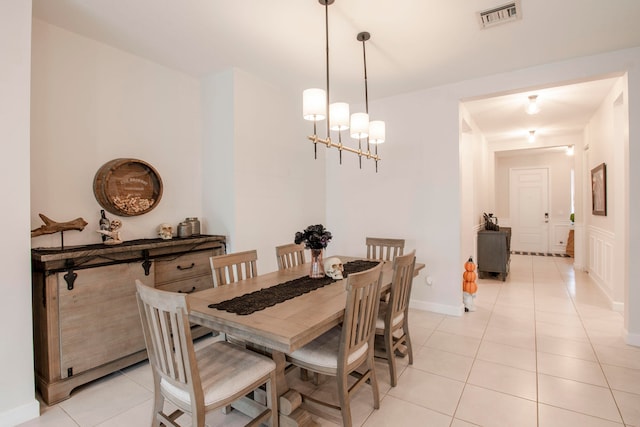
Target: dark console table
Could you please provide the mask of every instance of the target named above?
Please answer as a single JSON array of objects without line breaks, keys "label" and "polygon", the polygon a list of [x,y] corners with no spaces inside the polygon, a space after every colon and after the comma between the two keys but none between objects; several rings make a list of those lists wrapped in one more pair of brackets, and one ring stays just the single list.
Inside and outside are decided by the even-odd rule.
[{"label": "dark console table", "polygon": [[478,268],[478,274],[480,279],[496,276],[504,282],[509,272],[511,231],[511,227],[500,227],[498,231],[492,230],[482,230],[478,232],[477,246]]}]

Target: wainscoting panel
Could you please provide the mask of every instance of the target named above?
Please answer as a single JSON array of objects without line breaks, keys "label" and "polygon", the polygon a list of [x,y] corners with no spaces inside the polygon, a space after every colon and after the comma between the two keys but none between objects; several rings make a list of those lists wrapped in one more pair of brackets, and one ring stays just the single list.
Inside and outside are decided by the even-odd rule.
[{"label": "wainscoting panel", "polygon": [[613,252],[615,235],[611,232],[595,227],[590,226],[588,229],[589,255],[588,268],[589,274],[611,300],[613,293]]}]

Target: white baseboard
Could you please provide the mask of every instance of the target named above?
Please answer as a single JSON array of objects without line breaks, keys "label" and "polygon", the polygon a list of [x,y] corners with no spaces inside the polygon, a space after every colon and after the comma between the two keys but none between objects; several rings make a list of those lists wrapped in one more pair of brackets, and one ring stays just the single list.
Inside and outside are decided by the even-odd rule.
[{"label": "white baseboard", "polygon": [[25,422],[40,417],[40,404],[35,398],[32,402],[4,412],[0,413],[0,427],[12,427]]},{"label": "white baseboard", "polygon": [[464,306],[461,301],[459,306],[455,306],[447,305],[425,301],[421,301],[411,300],[408,307],[424,311],[428,311],[447,315],[460,316],[464,313]]},{"label": "white baseboard", "polygon": [[624,302],[621,302],[611,301],[611,309],[616,312],[623,313],[624,311]]},{"label": "white baseboard", "polygon": [[624,331],[626,343],[630,345],[640,347],[640,334],[634,334],[630,333],[625,329]]}]

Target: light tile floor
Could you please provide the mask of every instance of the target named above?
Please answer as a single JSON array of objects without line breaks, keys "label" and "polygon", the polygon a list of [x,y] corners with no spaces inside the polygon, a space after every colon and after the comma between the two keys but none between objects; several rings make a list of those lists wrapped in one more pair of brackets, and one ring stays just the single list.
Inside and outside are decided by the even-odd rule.
[{"label": "light tile floor", "polygon": [[[354,425],[367,427],[382,426],[431,426],[435,427],[502,426],[534,427],[577,426],[595,427],[640,426],[640,348],[626,345],[622,337],[623,321],[621,314],[610,310],[602,294],[585,273],[573,271],[572,259],[532,256],[512,255],[511,273],[505,282],[494,280],[478,280],[477,310],[457,317],[413,310],[410,315],[411,333],[414,344],[414,364],[409,367],[407,359],[400,359],[400,373],[398,387],[390,388],[388,371],[384,361],[377,362],[381,396],[380,410],[373,410],[370,389],[365,385],[354,398],[352,408]],[[42,406],[42,417],[20,425],[24,427],[46,426],[67,427],[136,427],[149,425],[152,402],[152,381],[148,364],[143,362],[75,390],[70,399],[52,407]],[[335,398],[334,384],[330,379],[316,388],[308,382],[301,382],[294,370],[287,376],[292,385],[322,398]],[[207,425],[237,426],[245,423],[248,419],[235,411],[226,416],[216,411],[207,417]],[[315,418],[321,426],[334,426],[330,421]]]}]

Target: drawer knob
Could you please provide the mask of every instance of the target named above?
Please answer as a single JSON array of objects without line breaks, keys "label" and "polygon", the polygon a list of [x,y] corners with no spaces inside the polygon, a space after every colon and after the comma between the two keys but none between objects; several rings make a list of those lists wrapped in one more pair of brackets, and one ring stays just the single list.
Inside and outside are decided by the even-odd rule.
[{"label": "drawer knob", "polygon": [[191,265],[187,267],[185,267],[178,265],[177,268],[178,270],[182,271],[191,269],[195,267],[195,263],[191,263]]}]

